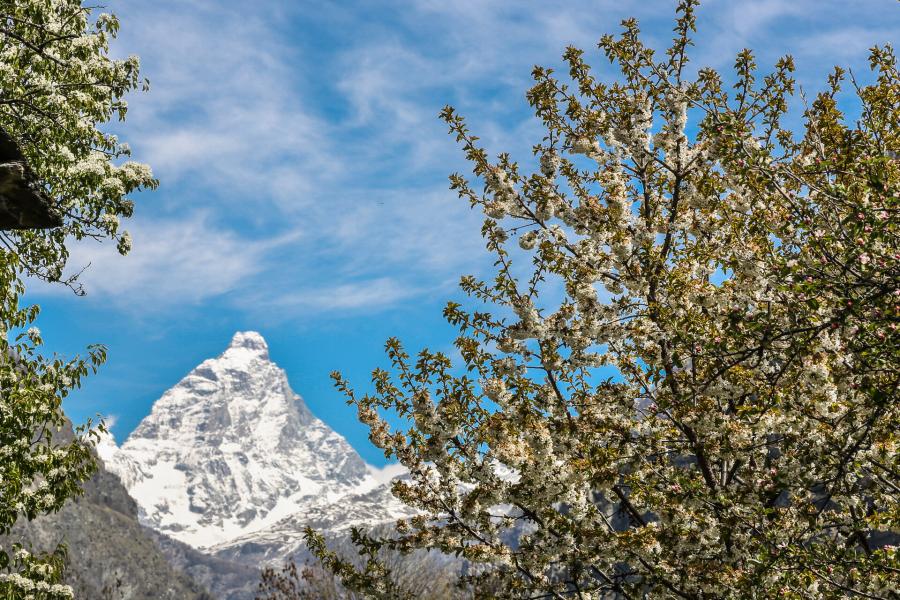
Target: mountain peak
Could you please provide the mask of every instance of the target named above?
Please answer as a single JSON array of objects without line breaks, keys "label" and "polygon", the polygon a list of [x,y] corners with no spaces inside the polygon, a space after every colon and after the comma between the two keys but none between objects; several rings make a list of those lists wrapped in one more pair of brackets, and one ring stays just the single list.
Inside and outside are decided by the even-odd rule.
[{"label": "mountain peak", "polygon": [[228,347],[228,350],[237,349],[248,350],[268,357],[268,346],[264,338],[260,333],[253,331],[248,331],[240,332],[235,333]]},{"label": "mountain peak", "polygon": [[195,547],[209,547],[264,529],[297,512],[304,513],[319,505],[328,505],[379,483],[368,471],[367,465],[346,440],[311,413],[300,398],[290,387],[285,372],[269,359],[267,344],[259,332],[237,332],[226,350],[218,357],[202,362],[156,401],[148,414],[117,450],[110,444],[107,468],[118,474],[142,511],[143,523]]}]

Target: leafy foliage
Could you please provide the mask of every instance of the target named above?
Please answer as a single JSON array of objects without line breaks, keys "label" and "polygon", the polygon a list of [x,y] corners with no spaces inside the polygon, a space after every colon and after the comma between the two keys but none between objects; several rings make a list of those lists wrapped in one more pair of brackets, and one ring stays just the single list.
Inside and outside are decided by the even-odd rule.
[{"label": "leafy foliage", "polygon": [[33,555],[20,545],[15,545],[12,557],[12,569],[10,573],[0,573],[0,598],[7,600],[17,600],[24,598],[47,600],[73,597],[72,591],[70,587],[61,583],[66,555],[65,549],[61,548],[51,555]]},{"label": "leafy foliage", "polygon": [[[695,28],[695,0],[680,1],[672,46],[660,57],[641,42],[637,21],[625,20],[621,36],[604,36],[598,46],[621,74],[615,84],[598,81],[578,48],[568,48],[569,82],[538,66],[528,99],[548,133],[534,148],[541,170],[528,174],[505,153],[493,163],[452,107],[441,113],[485,187],[480,193],[460,174],[451,176],[451,187],[486,215],[482,231],[498,271],[492,281],[463,277],[462,289],[493,309],[473,312],[450,302],[444,316],[461,331],[456,343],[464,362],[464,374],[443,354],[424,351],[413,361],[395,339],[386,344],[393,369],[373,372],[374,394],[358,395],[335,373],[375,444],[410,469],[411,479],[394,482],[393,492],[421,514],[398,524],[399,539],[358,535],[362,550],[431,548],[462,556],[475,566],[467,579],[486,597],[669,598],[889,598],[900,586],[900,556],[891,542],[900,533],[900,460],[898,430],[900,283],[900,139],[898,135],[900,77],[891,47],[873,47],[870,62],[875,82],[864,87],[849,79],[859,118],[842,115],[837,101],[849,77],[836,68],[825,89],[806,106],[799,136],[783,125],[795,89],[792,58],[780,59],[772,73],[761,77],[749,49],[738,54],[732,88],[711,68],[688,78],[688,53]],[[376,566],[354,571],[344,562],[333,567],[345,583],[373,597],[384,597]],[[391,430],[383,410],[409,418],[409,429]]]},{"label": "leafy foliage", "polygon": [[[148,166],[119,160],[131,154],[126,144],[98,127],[115,117],[123,120],[127,108],[122,96],[140,86],[137,57],[114,61],[108,54],[110,41],[119,27],[114,16],[93,14],[92,8],[73,0],[20,0],[0,2],[0,126],[17,141],[30,166],[63,217],[63,226],[50,230],[2,231],[0,239],[0,417],[0,534],[7,534],[16,520],[58,510],[67,499],[81,492],[80,486],[96,469],[89,435],[98,435],[89,422],[68,436],[60,402],[106,359],[105,348],[92,346],[84,359],[45,358],[39,351],[42,342],[39,330],[32,326],[40,308],[19,304],[25,291],[24,275],[60,282],[68,255],[67,243],[84,238],[113,239],[122,255],[130,249],[130,236],[119,229],[119,218],[132,216],[133,205],[126,195],[138,189],[156,187]],[[71,589],[58,583],[62,565],[57,557],[34,557],[21,548],[11,554],[0,548],[0,597],[58,598],[71,596]],[[63,282],[80,292],[75,277]]]},{"label": "leafy foliage", "polygon": [[139,61],[136,55],[120,61],[109,57],[109,41],[118,33],[119,21],[111,14],[95,14],[78,0],[5,0],[0,5],[0,124],[17,142],[64,218],[64,226],[49,230],[3,232],[0,238],[7,250],[16,254],[21,265],[29,274],[53,281],[61,279],[68,254],[66,243],[69,238],[115,239],[122,255],[130,250],[130,237],[119,229],[119,217],[131,217],[134,205],[126,196],[141,187],[157,186],[148,166],[129,161],[119,164],[118,159],[130,156],[129,146],[97,126],[113,119],[124,120],[128,104],[123,98],[128,92],[148,85],[139,79]]}]

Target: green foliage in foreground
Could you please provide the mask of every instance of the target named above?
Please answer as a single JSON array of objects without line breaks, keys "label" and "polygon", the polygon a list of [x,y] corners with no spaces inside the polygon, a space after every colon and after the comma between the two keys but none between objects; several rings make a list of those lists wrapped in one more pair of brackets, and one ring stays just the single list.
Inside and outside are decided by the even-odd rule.
[{"label": "green foliage in foreground", "polygon": [[[87,357],[65,360],[40,355],[41,333],[31,325],[40,311],[37,306],[22,306],[25,274],[53,282],[61,281],[68,254],[67,244],[86,237],[113,240],[123,255],[131,248],[130,236],[119,228],[119,217],[130,217],[134,206],[126,195],[138,189],[156,187],[148,166],[120,160],[131,154],[126,144],[97,127],[114,118],[123,119],[127,109],[123,96],[140,86],[137,57],[114,61],[108,54],[109,42],[119,27],[112,15],[100,14],[74,0],[5,0],[0,3],[0,126],[18,142],[26,159],[63,218],[63,226],[50,230],[0,231],[0,534],[7,534],[16,520],[58,510],[67,499],[80,492],[80,486],[95,470],[90,441],[85,436],[91,423],[77,429],[74,437],[62,434],[68,430],[61,409],[62,399],[105,360],[105,350],[99,346],[90,348]],[[60,556],[34,557],[22,549],[0,549],[0,598],[60,598],[72,596],[70,588],[59,584]],[[79,292],[75,277],[63,282]]]},{"label": "green foliage in foreground", "polygon": [[[398,524],[399,537],[356,536],[365,568],[329,553],[318,535],[308,534],[309,547],[350,587],[372,598],[413,597],[396,587],[376,554],[381,547],[404,551],[429,547],[466,558],[472,567],[462,582],[488,598],[892,598],[900,587],[900,520],[900,252],[900,77],[891,47],[871,49],[872,84],[863,87],[839,68],[805,109],[799,134],[781,123],[796,96],[790,56],[762,77],[749,49],[737,55],[733,87],[712,69],[687,70],[696,1],[681,0],[672,46],[660,57],[641,43],[637,21],[627,20],[620,36],[603,36],[599,47],[620,73],[615,84],[595,76],[578,48],[567,50],[568,81],[540,67],[527,98],[548,132],[533,148],[541,169],[531,174],[503,153],[493,162],[451,107],[442,114],[485,186],[479,192],[461,175],[451,176],[452,188],[486,215],[482,231],[497,266],[494,279],[462,278],[462,289],[491,309],[472,311],[450,302],[444,314],[458,329],[464,375],[443,354],[424,351],[412,360],[395,339],[386,344],[393,370],[373,372],[374,394],[358,395],[336,374],[376,445],[410,469],[411,478],[394,482],[393,493],[421,513]],[[409,429],[391,430],[383,411],[407,418]],[[849,118],[838,109],[840,95],[857,101]]]}]

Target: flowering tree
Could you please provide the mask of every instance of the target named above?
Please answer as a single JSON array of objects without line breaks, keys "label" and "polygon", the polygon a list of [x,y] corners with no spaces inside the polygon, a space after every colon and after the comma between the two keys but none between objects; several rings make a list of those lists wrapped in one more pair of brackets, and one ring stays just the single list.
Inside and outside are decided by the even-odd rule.
[{"label": "flowering tree", "polygon": [[[493,163],[451,107],[442,114],[485,187],[481,194],[461,175],[451,176],[452,189],[486,214],[482,231],[498,271],[491,281],[463,277],[462,289],[493,309],[468,311],[450,302],[444,316],[458,328],[464,373],[443,354],[422,351],[414,362],[395,339],[386,343],[393,370],[373,372],[374,393],[360,396],[335,374],[377,446],[409,468],[411,477],[393,484],[394,494],[421,513],[398,524],[398,536],[387,540],[357,534],[361,549],[373,558],[363,572],[328,552],[317,535],[308,531],[310,546],[349,583],[375,597],[388,597],[372,548],[435,548],[470,560],[469,582],[492,597],[564,598],[888,598],[900,588],[900,556],[890,542],[900,530],[899,404],[900,200],[900,78],[890,46],[871,49],[872,84],[863,86],[836,68],[823,91],[804,109],[799,136],[782,124],[795,91],[790,56],[761,78],[749,49],[737,55],[733,87],[712,69],[687,70],[697,1],[681,0],[672,45],[662,57],[641,43],[637,21],[626,20],[621,36],[603,36],[599,46],[621,75],[613,85],[597,81],[579,49],[567,49],[570,82],[560,81],[551,69],[536,68],[528,99],[548,133],[534,148],[541,169],[530,174],[504,153]],[[837,107],[844,86],[858,113],[847,119]],[[382,411],[408,418],[409,429],[391,430]]]},{"label": "flowering tree", "polygon": [[[386,577],[382,584],[386,590],[397,590],[396,596],[408,595],[419,600],[436,600],[467,599],[473,597],[468,590],[458,590],[456,584],[461,562],[435,552],[402,553],[381,547],[375,556]],[[267,567],[262,570],[256,600],[361,600],[367,596],[364,592],[356,592],[346,587],[341,578],[328,568],[335,563],[309,560],[300,566],[293,557],[280,568]],[[366,561],[365,553],[359,556],[351,539],[339,538],[329,540],[327,554],[357,568],[364,568]]]},{"label": "flowering tree", "polygon": [[[114,16],[95,14],[78,0],[5,0],[0,3],[0,128],[18,145],[43,194],[50,198],[62,225],[53,229],[0,231],[0,437],[0,534],[7,534],[18,518],[28,518],[59,509],[67,499],[80,492],[80,486],[96,469],[88,441],[82,435],[91,424],[79,428],[75,437],[62,435],[66,427],[61,408],[62,399],[106,358],[103,347],[92,347],[87,357],[70,360],[42,357],[40,332],[30,325],[38,315],[38,306],[20,306],[24,275],[60,282],[68,255],[67,243],[87,237],[113,240],[123,255],[131,248],[128,233],[119,230],[119,218],[131,216],[133,205],[126,195],[142,187],[157,185],[147,165],[121,161],[131,153],[126,144],[97,127],[116,117],[123,120],[127,108],[122,96],[140,86],[137,57],[114,61],[108,54],[109,42],[119,29]],[[60,557],[35,557],[20,547],[0,552],[0,598],[70,598],[72,589],[60,584]],[[62,282],[79,291],[74,277]]]}]

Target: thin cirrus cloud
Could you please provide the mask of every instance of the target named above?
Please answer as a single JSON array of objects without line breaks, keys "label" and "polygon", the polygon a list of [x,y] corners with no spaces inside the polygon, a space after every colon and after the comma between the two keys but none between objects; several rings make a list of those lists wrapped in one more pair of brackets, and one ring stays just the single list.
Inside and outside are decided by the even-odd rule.
[{"label": "thin cirrus cloud", "polygon": [[423,292],[414,285],[392,277],[380,277],[375,279],[354,281],[322,288],[300,290],[294,293],[284,294],[268,299],[260,297],[252,299],[252,305],[283,311],[298,311],[320,313],[339,311],[377,310],[417,296]]},{"label": "thin cirrus cloud", "polygon": [[[247,15],[245,10],[201,3],[153,3],[126,7],[121,18],[133,26],[123,30],[120,46],[141,55],[145,73],[152,79],[151,93],[134,95],[127,133],[141,159],[151,163],[166,185],[213,190],[217,204],[227,203],[231,211],[256,212],[261,204],[278,213],[302,208],[304,198],[312,191],[312,180],[333,177],[340,169],[340,162],[332,149],[327,124],[306,107],[296,71],[295,50],[270,32],[270,25],[260,16]],[[177,11],[178,19],[164,18]]]},{"label": "thin cirrus cloud", "polygon": [[[239,237],[235,233],[217,228],[206,214],[196,213],[179,219],[135,221],[129,228],[134,240],[134,248],[128,256],[122,257],[117,253],[113,244],[82,243],[74,245],[69,261],[70,272],[83,271],[79,279],[89,295],[118,304],[120,309],[147,315],[173,307],[201,303],[236,289],[259,274],[270,252],[294,241],[296,234],[287,237],[253,240]],[[51,286],[48,290],[61,291],[60,286]]]}]

